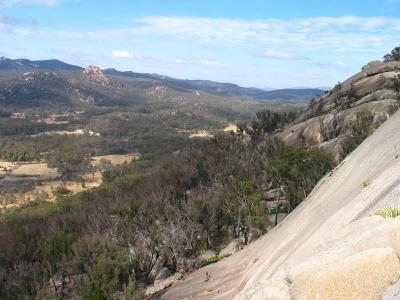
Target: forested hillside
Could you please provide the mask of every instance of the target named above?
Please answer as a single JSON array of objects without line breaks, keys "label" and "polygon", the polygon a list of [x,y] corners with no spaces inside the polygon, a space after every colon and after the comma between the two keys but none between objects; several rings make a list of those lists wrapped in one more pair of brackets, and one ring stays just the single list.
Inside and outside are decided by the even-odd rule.
[{"label": "forested hillside", "polygon": [[[317,150],[288,148],[280,140],[265,136],[265,132],[260,125],[260,130],[250,135],[245,133],[218,136],[208,141],[187,146],[175,157],[170,157],[155,165],[150,166],[144,161],[107,170],[103,174],[103,183],[100,188],[71,197],[60,196],[55,204],[32,202],[26,207],[10,211],[2,216],[0,226],[1,298],[11,298],[15,295],[35,295],[40,298],[70,297],[103,299],[141,297],[142,287],[153,282],[160,266],[166,266],[173,272],[189,272],[208,262],[197,258],[203,251],[212,249],[218,253],[222,246],[233,239],[243,238],[243,243],[248,243],[275,226],[278,214],[291,212],[311,190],[318,180],[333,167],[333,160],[329,155]],[[285,186],[285,196],[271,197],[271,191],[280,191],[280,186]]]}]

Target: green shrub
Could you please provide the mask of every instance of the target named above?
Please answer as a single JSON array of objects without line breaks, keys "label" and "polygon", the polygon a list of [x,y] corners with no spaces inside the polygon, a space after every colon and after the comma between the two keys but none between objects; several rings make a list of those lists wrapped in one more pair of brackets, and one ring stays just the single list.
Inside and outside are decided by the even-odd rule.
[{"label": "green shrub", "polygon": [[367,179],[362,182],[362,187],[364,188],[370,185],[371,181],[370,179]]},{"label": "green shrub", "polygon": [[385,218],[395,218],[400,216],[400,208],[396,207],[389,206],[382,208],[374,212],[372,215],[381,216]]},{"label": "green shrub", "polygon": [[119,248],[110,241],[97,237],[87,237],[78,241],[72,246],[73,256],[71,263],[73,273],[80,275],[74,283],[77,293],[82,297],[86,299],[108,299],[114,293],[120,290],[130,282],[130,278],[131,265],[129,259],[127,250]]}]

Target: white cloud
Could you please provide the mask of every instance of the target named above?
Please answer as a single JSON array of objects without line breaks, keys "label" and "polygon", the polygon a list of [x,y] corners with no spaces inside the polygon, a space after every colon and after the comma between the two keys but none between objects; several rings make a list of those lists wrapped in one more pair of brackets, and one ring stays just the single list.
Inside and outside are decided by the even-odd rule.
[{"label": "white cloud", "polygon": [[202,60],[198,63],[200,63],[200,65],[213,67],[220,67],[225,66],[224,64],[217,61],[209,60]]},{"label": "white cloud", "polygon": [[292,53],[280,51],[279,51],[268,50],[263,53],[263,56],[270,59],[283,60],[310,60],[310,58],[306,56],[298,55]]},{"label": "white cloud", "polygon": [[344,62],[340,61],[316,61],[314,60],[309,62],[309,65],[320,67],[330,67],[336,69],[347,69],[349,68]]},{"label": "white cloud", "polygon": [[134,58],[135,56],[128,51],[126,50],[116,50],[112,52],[111,55],[114,58]]},{"label": "white cloud", "polygon": [[[51,40],[55,43],[77,45],[75,50],[84,49],[87,42],[100,47],[93,52],[100,52],[104,56],[105,51],[102,47],[112,42],[116,45],[128,45],[109,53],[106,57],[129,58],[135,55],[122,48],[135,44],[135,50],[153,57],[137,57],[134,68],[142,67],[145,71],[167,73],[173,70],[190,73],[199,78],[218,73],[218,68],[224,67],[224,77],[237,78],[247,72],[254,82],[268,75],[261,73],[256,77],[246,66],[255,64],[254,70],[265,68],[282,68],[292,72],[300,64],[312,70],[322,71],[322,76],[319,80],[312,74],[300,80],[293,85],[307,85],[306,79],[315,80],[315,85],[325,85],[358,70],[358,65],[373,59],[378,59],[399,43],[400,29],[400,18],[378,17],[357,17],[353,16],[321,18],[285,19],[265,19],[253,20],[210,18],[149,16],[124,22],[115,22],[112,29],[101,27],[93,29],[60,30],[41,25],[31,26],[26,23],[8,23],[0,20],[0,38],[5,37],[13,43],[17,44],[29,38],[36,42],[45,45]],[[199,58],[194,58],[190,55],[184,56],[194,48]],[[177,56],[170,58],[164,56],[167,52]],[[115,28],[115,24],[120,24],[120,28]],[[272,78],[277,81],[286,79]],[[107,26],[104,21],[100,26]],[[119,63],[116,59],[110,61]],[[119,61],[126,65],[126,61]]]},{"label": "white cloud", "polygon": [[[182,17],[148,17],[131,20],[131,26],[118,29],[85,31],[85,30],[70,31],[45,28],[14,27],[13,32],[26,36],[68,39],[80,39],[107,40],[119,38],[150,38],[154,40],[158,37],[167,38],[169,42],[173,39],[177,41],[183,41],[192,43],[224,46],[250,43],[264,47],[268,45],[268,51],[264,55],[281,59],[306,59],[293,53],[303,53],[313,51],[326,50],[332,52],[354,52],[385,51],[394,44],[398,43],[398,37],[400,33],[400,19],[383,17],[360,17],[348,16],[342,17],[293,19],[289,20],[277,19],[253,20],[221,19]],[[49,4],[57,2],[56,0],[31,0]],[[25,1],[32,2],[27,0],[11,0],[15,1]]]},{"label": "white cloud", "polygon": [[174,63],[179,64],[188,64],[188,61],[184,59],[176,59],[175,58]]}]

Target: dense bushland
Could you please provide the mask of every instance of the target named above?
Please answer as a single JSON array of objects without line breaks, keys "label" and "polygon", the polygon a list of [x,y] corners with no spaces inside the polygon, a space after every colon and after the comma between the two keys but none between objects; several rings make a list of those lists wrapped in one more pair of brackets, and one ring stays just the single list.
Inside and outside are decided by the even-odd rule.
[{"label": "dense bushland", "polygon": [[[186,258],[194,258],[206,249],[218,249],[230,239],[242,237],[247,240],[247,235],[254,230],[265,232],[274,225],[268,219],[269,215],[294,209],[305,197],[320,178],[333,167],[332,157],[320,151],[286,147],[280,140],[257,133],[258,137],[251,137],[246,132],[236,135],[220,135],[207,142],[188,145],[178,154],[164,159],[159,163],[140,161],[106,170],[103,175],[104,182],[99,188],[70,197],[61,196],[55,204],[32,202],[29,206],[9,211],[1,217],[0,230],[0,298],[8,299],[25,298],[68,298],[73,297],[81,299],[130,299],[140,296],[143,285],[151,283],[153,279],[150,273],[157,259],[163,258],[163,264],[173,271],[181,269],[180,262]],[[272,209],[267,206],[264,196],[265,190],[282,189],[287,199],[286,205]]]}]

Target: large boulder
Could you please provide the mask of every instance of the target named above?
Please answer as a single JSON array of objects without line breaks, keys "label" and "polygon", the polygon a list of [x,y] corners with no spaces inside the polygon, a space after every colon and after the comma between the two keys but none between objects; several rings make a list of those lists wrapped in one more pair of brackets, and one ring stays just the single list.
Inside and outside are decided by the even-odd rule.
[{"label": "large boulder", "polygon": [[198,269],[202,266],[204,262],[202,260],[194,258],[190,258],[180,257],[177,260],[177,268],[178,272],[185,273],[190,273]]},{"label": "large boulder", "polygon": [[400,277],[400,263],[396,253],[392,248],[375,248],[354,254],[340,260],[335,260],[322,265],[305,265],[289,276],[289,281],[292,282],[291,289],[291,294],[294,299],[322,299],[327,300],[332,299],[350,299],[354,300],[375,299],[380,299],[384,291],[391,282],[396,282]]},{"label": "large boulder", "polygon": [[232,240],[226,247],[221,250],[219,254],[219,258],[221,258],[229,256],[239,251],[241,246],[243,245],[243,241],[240,239],[234,239],[236,240]]},{"label": "large boulder", "polygon": [[364,66],[362,67],[362,71],[368,71],[370,69],[378,67],[382,65],[384,63],[378,60],[373,60],[375,61],[371,61]]},{"label": "large boulder", "polygon": [[273,189],[266,191],[264,191],[262,195],[265,200],[268,201],[273,201],[279,199],[282,195],[283,197],[283,191],[282,193],[281,189],[275,188],[277,189]]},{"label": "large boulder", "polygon": [[248,234],[248,242],[251,243],[253,242],[262,236],[263,234],[262,230],[256,228],[252,228],[252,230],[251,228]]},{"label": "large boulder", "polygon": [[110,83],[110,80],[105,75],[99,67],[91,65],[91,66],[86,67],[83,71],[83,75],[84,74],[90,77],[90,79],[96,82],[101,84],[106,85]]},{"label": "large boulder", "polygon": [[388,288],[384,293],[382,297],[382,300],[396,300],[400,299],[400,281],[398,281],[398,282]]},{"label": "large boulder", "polygon": [[176,273],[167,278],[157,281],[153,285],[146,288],[145,295],[147,297],[151,296],[161,291],[162,291],[170,286],[174,283],[181,278],[182,278],[182,274],[180,273]]},{"label": "large boulder", "polygon": [[150,282],[154,282],[154,281],[162,268],[165,264],[167,260],[167,257],[164,255],[160,255],[156,260],[156,261],[153,267],[148,276],[148,281]]},{"label": "large boulder", "polygon": [[[386,287],[400,279],[400,263],[398,257],[400,253],[400,218],[386,219],[379,216],[373,216],[358,220],[346,226],[333,237],[328,239],[312,253],[301,262],[291,266],[288,270],[288,278],[292,284],[291,288],[294,299],[307,299],[323,295],[323,299],[341,299],[346,293],[348,299],[379,299]],[[365,297],[369,293],[372,297]]]},{"label": "large boulder", "polygon": [[198,259],[202,260],[203,261],[209,261],[213,259],[218,256],[214,250],[207,250],[205,251],[199,255]]}]

